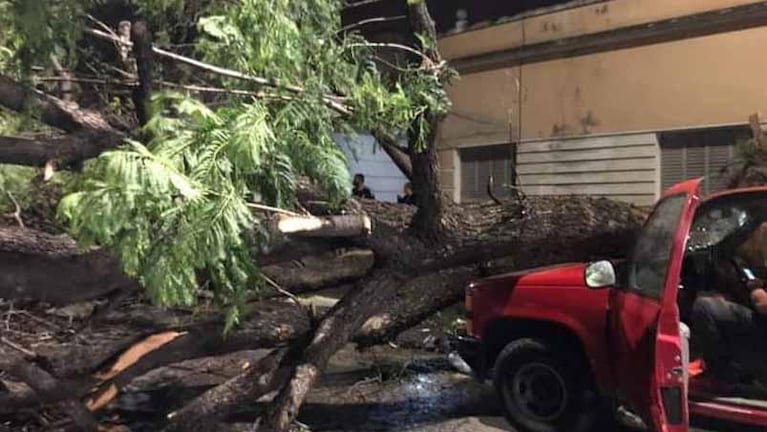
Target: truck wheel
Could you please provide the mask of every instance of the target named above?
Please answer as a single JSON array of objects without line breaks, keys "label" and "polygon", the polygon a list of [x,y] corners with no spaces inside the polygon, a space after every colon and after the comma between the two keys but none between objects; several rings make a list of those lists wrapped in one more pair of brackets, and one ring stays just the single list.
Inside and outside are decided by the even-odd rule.
[{"label": "truck wheel", "polygon": [[591,384],[587,370],[576,368],[582,361],[567,357],[557,352],[547,341],[527,338],[513,341],[502,350],[495,362],[493,374],[493,381],[502,401],[506,418],[519,430],[529,432],[578,432],[590,430],[594,424],[599,408],[598,398]]}]

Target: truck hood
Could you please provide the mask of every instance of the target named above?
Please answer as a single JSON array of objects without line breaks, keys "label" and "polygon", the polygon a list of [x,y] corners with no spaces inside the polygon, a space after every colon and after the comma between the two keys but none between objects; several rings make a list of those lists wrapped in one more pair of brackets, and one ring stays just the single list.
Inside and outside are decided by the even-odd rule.
[{"label": "truck hood", "polygon": [[547,286],[570,287],[585,287],[584,273],[588,264],[582,263],[566,263],[556,265],[530,269],[522,271],[512,272],[493,276],[475,281],[471,285],[477,288],[484,285],[496,285],[500,284],[508,286]]}]

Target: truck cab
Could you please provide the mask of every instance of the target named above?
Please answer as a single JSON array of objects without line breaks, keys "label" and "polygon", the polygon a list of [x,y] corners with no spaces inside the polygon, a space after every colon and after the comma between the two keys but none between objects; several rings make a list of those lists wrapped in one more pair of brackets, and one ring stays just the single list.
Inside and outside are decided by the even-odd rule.
[{"label": "truck cab", "polygon": [[[598,418],[604,418],[604,407],[627,406],[651,431],[688,432],[690,414],[767,427],[767,397],[733,394],[706,377],[705,364],[690,345],[690,307],[698,296],[717,291],[717,282],[710,271],[714,259],[736,260],[722,254],[732,242],[750,236],[767,226],[767,187],[733,190],[704,198],[699,193],[702,179],[686,181],[666,191],[647,219],[632,250],[627,251],[625,260],[565,264],[473,280],[466,289],[467,335],[461,339],[459,352],[479,380],[491,379],[503,404],[505,417],[519,430],[533,432],[574,432],[591,430]],[[755,246],[764,248],[765,268],[736,268],[739,272],[767,279],[767,234]]]}]

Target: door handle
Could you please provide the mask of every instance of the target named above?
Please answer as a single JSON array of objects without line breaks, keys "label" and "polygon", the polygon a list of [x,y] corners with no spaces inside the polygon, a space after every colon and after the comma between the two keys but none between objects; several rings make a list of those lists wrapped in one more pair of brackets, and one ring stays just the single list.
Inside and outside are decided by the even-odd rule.
[{"label": "door handle", "polygon": [[684,367],[680,366],[676,366],[678,367],[673,367],[670,371],[670,375],[672,375],[678,377],[682,377],[684,374]]}]

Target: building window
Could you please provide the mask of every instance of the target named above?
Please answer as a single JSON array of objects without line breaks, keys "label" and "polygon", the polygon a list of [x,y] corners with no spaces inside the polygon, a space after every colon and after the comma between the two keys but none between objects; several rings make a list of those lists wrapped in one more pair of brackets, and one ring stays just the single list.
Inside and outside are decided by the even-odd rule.
[{"label": "building window", "polygon": [[487,189],[491,175],[493,179],[493,194],[498,198],[511,196],[512,190],[509,186],[516,185],[515,162],[515,147],[512,143],[488,146],[464,148],[459,150],[461,179],[461,202],[490,200]]},{"label": "building window", "polygon": [[735,156],[735,145],[750,137],[750,129],[744,126],[740,127],[716,128],[701,130],[670,132],[659,133],[659,138],[661,149],[661,185],[664,190],[684,180],[700,177],[704,177],[703,192],[707,194],[725,188],[727,184],[722,172],[732,161]]}]

